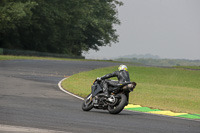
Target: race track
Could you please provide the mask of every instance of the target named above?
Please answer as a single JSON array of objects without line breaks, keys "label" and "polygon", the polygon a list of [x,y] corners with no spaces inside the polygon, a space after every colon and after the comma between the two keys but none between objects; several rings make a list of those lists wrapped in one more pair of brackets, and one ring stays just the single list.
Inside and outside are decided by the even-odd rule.
[{"label": "race track", "polygon": [[170,117],[148,114],[137,112],[123,111],[118,115],[110,115],[107,111],[99,110],[93,110],[89,112],[83,112],[81,109],[81,105],[82,101],[63,92],[58,87],[57,83],[66,76],[69,76],[82,71],[86,71],[98,68],[116,65],[120,65],[116,63],[101,62],[83,61],[64,61],[42,60],[16,60],[12,61],[0,61],[0,132],[2,133],[10,131],[9,126],[23,127],[33,129],[41,129],[41,131],[51,130],[55,132],[57,131],[77,133],[88,133],[90,132],[109,133],[113,132],[118,133],[162,133],[173,133],[200,133],[200,121],[189,120]]}]

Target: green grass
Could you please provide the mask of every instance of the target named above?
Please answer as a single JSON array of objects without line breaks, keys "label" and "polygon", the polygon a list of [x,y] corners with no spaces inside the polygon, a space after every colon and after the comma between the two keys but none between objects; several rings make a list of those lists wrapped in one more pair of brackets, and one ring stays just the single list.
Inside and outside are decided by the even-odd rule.
[{"label": "green grass", "polygon": [[36,60],[85,60],[83,59],[78,59],[64,58],[49,57],[44,57],[30,56],[19,56],[5,55],[0,55],[0,60],[27,60],[31,59]]},{"label": "green grass", "polygon": [[200,70],[200,66],[175,66],[175,68],[179,68],[192,69]]},{"label": "green grass", "polygon": [[[144,67],[128,66],[131,80],[137,82],[137,85],[134,92],[130,93],[130,103],[137,104],[148,107],[161,109],[164,110],[171,110],[177,112],[195,113],[199,114],[200,112],[200,71],[194,71],[182,69],[157,68],[155,67]],[[98,69],[87,72],[84,72],[73,75],[62,83],[62,86],[71,92],[84,97],[90,93],[91,87],[93,80],[108,73],[115,71],[118,67],[107,67],[109,68]]]},{"label": "green grass", "polygon": [[[127,63],[125,62],[116,61],[110,60],[102,60],[86,59],[79,59],[67,58],[63,58],[49,57],[45,57],[29,56],[21,56],[5,55],[0,55],[0,60],[63,60],[78,61],[96,61],[105,62],[120,63]],[[143,64],[137,63],[129,63],[127,64],[136,65],[141,65]]]}]

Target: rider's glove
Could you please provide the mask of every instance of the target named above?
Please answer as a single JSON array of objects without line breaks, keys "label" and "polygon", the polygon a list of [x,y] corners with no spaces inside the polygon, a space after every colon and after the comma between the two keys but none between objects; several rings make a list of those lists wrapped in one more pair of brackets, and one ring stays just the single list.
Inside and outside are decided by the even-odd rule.
[{"label": "rider's glove", "polygon": [[101,81],[101,77],[97,77],[96,81],[97,79],[97,81]]}]

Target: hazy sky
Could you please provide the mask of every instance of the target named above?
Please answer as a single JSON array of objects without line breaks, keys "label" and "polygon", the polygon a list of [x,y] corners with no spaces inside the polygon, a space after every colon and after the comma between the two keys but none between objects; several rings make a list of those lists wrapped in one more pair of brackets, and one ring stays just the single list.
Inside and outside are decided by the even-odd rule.
[{"label": "hazy sky", "polygon": [[119,14],[118,16],[121,22],[121,26],[116,26],[117,32],[119,36],[119,43],[114,44],[114,42],[111,47],[102,47],[98,52],[90,50],[86,57],[88,56],[97,57],[95,56],[108,58],[134,54],[145,54],[149,53],[151,54],[160,56],[161,58],[186,59],[200,59],[200,0],[122,0],[124,3],[124,5],[118,8]]}]

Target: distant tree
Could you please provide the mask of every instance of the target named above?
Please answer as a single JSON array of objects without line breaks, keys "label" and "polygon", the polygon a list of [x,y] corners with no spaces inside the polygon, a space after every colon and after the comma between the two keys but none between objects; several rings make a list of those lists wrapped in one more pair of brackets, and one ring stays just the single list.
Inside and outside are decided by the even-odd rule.
[{"label": "distant tree", "polygon": [[0,3],[0,47],[15,48],[20,48],[22,44],[20,42],[20,35],[18,31],[18,28],[21,27],[25,27],[31,25],[32,22],[31,21],[32,13],[31,9],[35,7],[38,4],[35,2],[28,1],[22,2],[19,0],[1,0]]},{"label": "distant tree", "polygon": [[45,52],[62,53],[74,55],[81,55],[82,51],[87,51],[90,49],[98,50],[98,47],[102,46],[109,45],[113,42],[118,42],[118,36],[113,26],[113,25],[121,23],[117,17],[117,6],[121,6],[122,2],[115,0],[27,0],[0,0],[0,47],[16,49],[33,50]]}]

